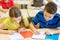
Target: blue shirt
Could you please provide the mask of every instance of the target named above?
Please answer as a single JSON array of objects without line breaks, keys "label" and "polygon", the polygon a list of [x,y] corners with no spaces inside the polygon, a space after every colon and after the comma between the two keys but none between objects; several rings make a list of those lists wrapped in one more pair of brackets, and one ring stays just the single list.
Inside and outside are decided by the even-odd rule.
[{"label": "blue shirt", "polygon": [[32,23],[35,25],[39,23],[39,27],[42,28],[55,28],[60,27],[60,15],[56,13],[52,19],[48,21],[46,21],[46,19],[44,17],[44,11],[39,11],[41,12],[37,12],[39,13],[33,18]]}]

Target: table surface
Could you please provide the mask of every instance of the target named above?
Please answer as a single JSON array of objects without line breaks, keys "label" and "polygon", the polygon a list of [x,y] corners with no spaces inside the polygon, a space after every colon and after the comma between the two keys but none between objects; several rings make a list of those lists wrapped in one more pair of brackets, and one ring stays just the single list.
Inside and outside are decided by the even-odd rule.
[{"label": "table surface", "polygon": [[0,34],[0,40],[9,40],[8,34]]},{"label": "table surface", "polygon": [[[8,34],[0,34],[0,40],[10,40]],[[41,31],[47,31],[47,30],[51,30],[52,31],[52,30],[55,31],[56,29],[37,29]],[[37,39],[32,39],[32,38],[25,38],[24,40],[37,40]],[[60,35],[59,35],[59,39],[60,39]],[[39,40],[39,39],[38,39]]]}]

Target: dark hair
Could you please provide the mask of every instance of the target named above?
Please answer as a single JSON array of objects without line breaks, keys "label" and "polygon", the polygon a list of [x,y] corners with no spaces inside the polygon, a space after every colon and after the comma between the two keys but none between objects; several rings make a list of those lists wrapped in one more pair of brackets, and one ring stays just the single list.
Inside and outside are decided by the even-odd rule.
[{"label": "dark hair", "polygon": [[54,2],[50,2],[46,4],[45,9],[48,13],[55,14],[57,10],[57,6]]},{"label": "dark hair", "polygon": [[21,16],[21,11],[16,7],[12,7],[9,11],[9,16],[12,17],[17,17]]}]

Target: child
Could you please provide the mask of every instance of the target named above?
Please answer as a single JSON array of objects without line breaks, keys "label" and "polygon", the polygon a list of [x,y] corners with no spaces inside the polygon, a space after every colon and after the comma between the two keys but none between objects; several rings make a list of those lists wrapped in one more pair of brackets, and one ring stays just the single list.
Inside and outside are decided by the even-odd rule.
[{"label": "child", "polygon": [[[52,28],[50,29],[55,28],[59,28],[60,26],[60,15],[56,13],[57,9],[57,5],[55,3],[51,2],[50,2],[47,4],[46,5],[44,9],[44,11],[42,11],[38,12],[38,13],[33,19],[31,25],[30,23],[30,28],[36,33],[38,33],[37,29],[35,28],[38,23],[39,23],[40,27],[39,25],[39,28]],[[57,30],[51,33],[56,33],[60,34],[60,30]],[[51,32],[46,32],[46,34],[50,33]]]},{"label": "child", "polygon": [[[22,15],[21,16],[21,11],[16,7],[12,7],[9,11],[9,16],[6,20],[5,19],[1,25],[0,23],[0,29],[8,29],[8,31],[7,30],[3,30],[2,34],[3,33],[11,33],[14,31],[9,31],[10,30],[16,30],[22,27],[25,27],[25,24],[22,22],[24,21]],[[27,23],[28,23],[28,22],[27,21]],[[27,26],[28,26],[28,25],[27,24]],[[7,32],[5,32],[5,31],[6,31]]]}]

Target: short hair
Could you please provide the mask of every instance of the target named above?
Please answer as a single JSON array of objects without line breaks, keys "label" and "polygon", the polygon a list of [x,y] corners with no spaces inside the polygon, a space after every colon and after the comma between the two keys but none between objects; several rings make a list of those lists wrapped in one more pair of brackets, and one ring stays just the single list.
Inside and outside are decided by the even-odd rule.
[{"label": "short hair", "polygon": [[54,14],[55,14],[57,10],[57,6],[54,2],[50,2],[48,3],[47,3],[44,9],[49,13]]}]

